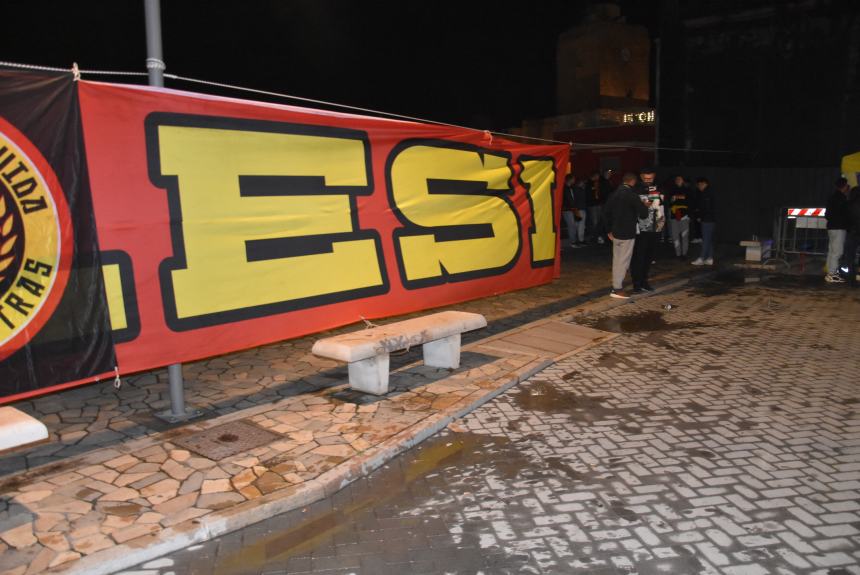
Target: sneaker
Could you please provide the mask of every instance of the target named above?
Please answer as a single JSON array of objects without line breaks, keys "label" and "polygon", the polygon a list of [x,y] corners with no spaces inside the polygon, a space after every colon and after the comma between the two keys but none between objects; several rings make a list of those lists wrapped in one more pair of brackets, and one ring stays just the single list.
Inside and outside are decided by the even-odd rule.
[{"label": "sneaker", "polygon": [[612,289],[610,292],[610,297],[618,299],[628,299],[631,297],[622,290],[618,290]]},{"label": "sneaker", "polygon": [[692,265],[700,266],[705,264],[705,260],[702,259],[702,258],[698,258],[691,262]]},{"label": "sneaker", "polygon": [[653,287],[649,284],[646,284],[641,287],[641,291],[650,293],[655,291]]},{"label": "sneaker", "polygon": [[601,245],[605,243],[604,237],[600,236],[597,238],[597,243]]},{"label": "sneaker", "polygon": [[824,279],[828,283],[843,283],[846,281],[840,275],[836,274],[827,274]]},{"label": "sneaker", "polygon": [[632,294],[635,295],[639,295],[645,293],[645,290],[642,288],[637,287],[632,289]]},{"label": "sneaker", "polygon": [[698,244],[702,243],[702,239],[700,238],[695,238],[689,241],[693,244]]},{"label": "sneaker", "polygon": [[709,258],[705,260],[704,259],[704,264],[707,265],[713,265],[714,261],[713,262],[713,258]]}]

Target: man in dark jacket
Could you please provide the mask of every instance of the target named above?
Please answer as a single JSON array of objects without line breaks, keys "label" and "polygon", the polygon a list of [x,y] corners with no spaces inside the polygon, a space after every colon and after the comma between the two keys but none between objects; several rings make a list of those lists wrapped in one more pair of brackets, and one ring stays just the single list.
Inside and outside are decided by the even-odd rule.
[{"label": "man in dark jacket", "polygon": [[573,208],[575,220],[576,232],[576,247],[585,247],[585,235],[587,211],[588,185],[589,181],[585,178],[577,178],[576,182],[573,188]]},{"label": "man in dark jacket", "polygon": [[602,214],[603,207],[611,190],[611,186],[608,181],[598,172],[594,172],[590,177],[590,186],[588,196],[586,201],[587,205],[588,221],[588,234],[592,241],[602,244],[604,243],[605,225]]},{"label": "man in dark jacket", "polygon": [[847,209],[849,186],[845,177],[839,177],[836,182],[836,188],[828,199],[826,206],[827,231],[828,235],[827,274],[824,279],[829,283],[840,283],[845,281],[839,274],[840,261],[843,252],[848,224],[848,213]]},{"label": "man in dark jacket", "polygon": [[843,257],[847,270],[849,287],[857,287],[857,250],[860,245],[860,189],[856,186],[849,191],[849,198],[847,206],[847,223],[848,227],[845,240]]},{"label": "man in dark jacket", "polygon": [[639,233],[636,239],[631,266],[631,273],[634,293],[654,291],[648,281],[651,264],[654,259],[658,234],[662,233],[665,223],[665,213],[662,204],[662,198],[655,181],[656,174],[654,169],[649,167],[640,170],[640,183],[633,189],[638,194],[640,199],[649,208],[646,217],[639,219],[638,224]]},{"label": "man in dark jacket", "polygon": [[572,173],[566,176],[563,192],[562,212],[568,232],[569,245],[573,248],[578,248],[584,246],[585,216],[585,202],[587,193],[584,186],[582,178],[577,180]]},{"label": "man in dark jacket", "polygon": [[700,176],[697,180],[696,186],[700,193],[696,209],[696,219],[700,223],[702,236],[701,251],[699,257],[691,263],[694,265],[713,265],[713,243],[716,221],[716,201],[714,191],[710,186],[709,179]]},{"label": "man in dark jacket", "polygon": [[629,299],[623,290],[623,281],[630,265],[636,238],[638,220],[647,217],[650,210],[633,189],[637,181],[636,175],[632,173],[625,173],[622,179],[622,185],[611,195],[604,208],[604,220],[609,231],[608,237],[612,243],[613,252],[612,275],[612,289],[610,293],[610,297],[621,299]]},{"label": "man in dark jacket", "polygon": [[574,183],[575,179],[573,174],[568,174],[565,179],[565,183],[563,188],[562,205],[562,213],[568,232],[568,239],[570,247],[576,247],[576,224],[574,210]]}]

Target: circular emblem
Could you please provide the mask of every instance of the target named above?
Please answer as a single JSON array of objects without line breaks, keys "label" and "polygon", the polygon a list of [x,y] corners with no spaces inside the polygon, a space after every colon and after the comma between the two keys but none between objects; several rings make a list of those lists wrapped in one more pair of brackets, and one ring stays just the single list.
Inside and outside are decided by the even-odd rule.
[{"label": "circular emblem", "polygon": [[65,197],[53,170],[32,143],[10,124],[0,117],[0,360],[17,351],[35,336],[55,310],[67,282],[71,257],[71,224]]}]

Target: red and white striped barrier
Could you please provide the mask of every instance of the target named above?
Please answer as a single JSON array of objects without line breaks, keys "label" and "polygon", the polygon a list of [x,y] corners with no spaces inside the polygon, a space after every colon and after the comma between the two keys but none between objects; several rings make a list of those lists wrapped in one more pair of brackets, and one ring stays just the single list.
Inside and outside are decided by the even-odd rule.
[{"label": "red and white striped barrier", "polygon": [[800,216],[809,217],[826,217],[826,208],[787,208],[787,215],[796,217]]}]

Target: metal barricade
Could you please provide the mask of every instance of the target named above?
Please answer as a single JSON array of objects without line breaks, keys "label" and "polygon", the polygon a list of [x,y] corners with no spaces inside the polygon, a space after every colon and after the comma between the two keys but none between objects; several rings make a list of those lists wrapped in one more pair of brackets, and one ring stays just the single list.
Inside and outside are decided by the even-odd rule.
[{"label": "metal barricade", "polygon": [[819,256],[823,257],[827,256],[828,242],[826,208],[802,208],[782,207],[777,210],[774,222],[774,232],[773,255],[766,263],[772,265],[780,263],[790,269],[789,256],[798,256],[801,272],[805,269],[807,256]]},{"label": "metal barricade", "polygon": [[826,256],[828,245],[827,223],[825,218],[826,212],[825,208],[784,208],[779,208],[775,222],[774,247],[777,257],[784,258],[789,255],[813,255]]}]

